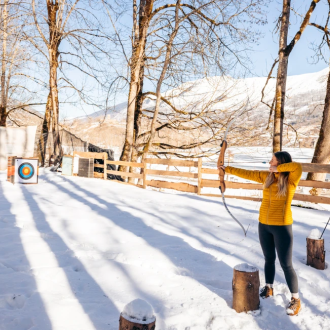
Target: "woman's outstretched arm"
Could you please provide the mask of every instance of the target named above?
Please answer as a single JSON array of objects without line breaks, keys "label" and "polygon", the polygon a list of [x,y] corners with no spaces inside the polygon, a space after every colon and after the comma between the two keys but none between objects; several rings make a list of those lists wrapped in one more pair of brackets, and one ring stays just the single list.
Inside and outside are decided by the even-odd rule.
[{"label": "woman's outstretched arm", "polygon": [[248,170],[227,166],[225,169],[226,174],[231,174],[242,178],[260,183],[264,183],[269,173],[268,171],[260,171]]},{"label": "woman's outstretched arm", "polygon": [[287,163],[283,164],[277,166],[277,170],[279,173],[282,172],[289,172],[288,182],[293,185],[297,186],[300,180],[302,173],[302,167],[300,163],[292,162],[291,163]]}]

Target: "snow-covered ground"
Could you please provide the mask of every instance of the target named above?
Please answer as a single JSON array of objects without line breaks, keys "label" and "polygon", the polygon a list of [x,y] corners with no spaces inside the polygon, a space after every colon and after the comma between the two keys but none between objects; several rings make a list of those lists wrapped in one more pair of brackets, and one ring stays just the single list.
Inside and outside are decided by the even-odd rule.
[{"label": "snow-covered ground", "polygon": [[[6,181],[6,172],[0,172],[0,330],[7,330],[92,330],[117,330],[119,315],[127,303],[140,297],[153,305],[157,330],[252,329],[330,329],[330,268],[320,271],[306,266],[306,238],[314,227],[322,231],[329,216],[329,211],[293,207],[294,225],[294,266],[298,275],[303,308],[298,317],[287,317],[284,307],[290,297],[281,268],[277,262],[275,297],[261,301],[261,312],[237,314],[232,308],[232,277],[234,265],[247,262],[259,269],[261,285],[264,285],[263,258],[258,238],[258,203],[233,199],[227,200],[230,209],[245,226],[251,224],[246,239],[240,227],[232,220],[225,210],[220,199],[201,197],[196,195],[154,191],[102,180],[73,177],[64,177],[55,173],[42,171],[38,185],[12,185]],[[330,227],[324,234],[328,259],[330,252]]]}]

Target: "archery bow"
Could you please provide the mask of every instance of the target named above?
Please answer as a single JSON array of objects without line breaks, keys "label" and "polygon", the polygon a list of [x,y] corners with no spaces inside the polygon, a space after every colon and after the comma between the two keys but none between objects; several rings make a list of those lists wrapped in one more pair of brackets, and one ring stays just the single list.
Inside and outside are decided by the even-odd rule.
[{"label": "archery bow", "polygon": [[221,193],[222,197],[223,203],[227,211],[234,220],[239,224],[243,231],[245,236],[246,236],[249,226],[246,231],[244,227],[241,223],[240,223],[230,211],[226,203],[224,193],[226,189],[225,180],[224,181],[225,172],[220,166],[224,166],[224,162],[225,152],[227,148],[227,143],[226,139],[229,129],[236,118],[247,108],[248,102],[247,102],[246,106],[231,120],[227,127],[223,140],[221,144],[221,148],[217,164],[217,168],[219,169],[219,176],[220,182],[219,189]]}]

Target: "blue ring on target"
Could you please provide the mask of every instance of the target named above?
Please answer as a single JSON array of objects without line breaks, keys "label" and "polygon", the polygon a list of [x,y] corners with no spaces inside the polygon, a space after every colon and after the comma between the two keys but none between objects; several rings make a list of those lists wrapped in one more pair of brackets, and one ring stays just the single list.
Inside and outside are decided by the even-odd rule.
[{"label": "blue ring on target", "polygon": [[32,178],[34,174],[34,167],[29,163],[23,163],[19,166],[18,171],[19,177],[24,180],[28,180]]}]

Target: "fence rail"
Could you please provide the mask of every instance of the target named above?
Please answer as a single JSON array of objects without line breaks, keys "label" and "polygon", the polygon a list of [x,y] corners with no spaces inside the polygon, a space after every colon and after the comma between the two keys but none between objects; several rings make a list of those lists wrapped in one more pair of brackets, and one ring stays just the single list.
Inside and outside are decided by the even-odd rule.
[{"label": "fence rail", "polygon": [[[218,174],[218,170],[213,168],[203,168],[202,159],[194,160],[167,159],[149,158],[145,159],[143,163],[118,161],[110,161],[106,159],[106,154],[100,153],[74,152],[81,157],[85,157],[104,160],[104,164],[94,164],[94,168],[103,168],[105,173],[99,173],[94,171],[94,177],[97,178],[107,179],[107,174],[109,174],[136,179],[139,179],[142,184],[128,183],[145,188],[148,186],[156,188],[172,189],[184,192],[195,193],[202,196],[220,197],[220,194],[202,193],[203,188],[219,188],[219,180],[215,179],[203,178],[203,175]],[[226,188],[233,189],[261,191],[263,188],[262,184],[254,183],[235,182],[226,180]],[[330,204],[330,197],[324,196],[316,196],[298,193],[294,195],[293,200],[315,203],[319,203]],[[330,173],[330,165],[302,163],[303,172]],[[330,182],[315,181],[309,180],[301,180],[297,187],[302,187],[330,189]],[[233,198],[245,200],[260,201],[262,198],[258,196],[242,196],[226,194],[226,198]],[[128,167],[126,172],[111,170],[107,170],[107,164]],[[166,166],[166,170],[158,169],[151,169],[151,165],[162,165]],[[141,167],[143,173],[137,173],[133,170]],[[155,177],[163,177],[163,180],[153,179],[150,180],[150,176]],[[189,168],[189,171],[181,171],[177,168]],[[194,180],[194,184],[181,181]],[[174,167],[176,170],[170,169],[170,167]]]}]

